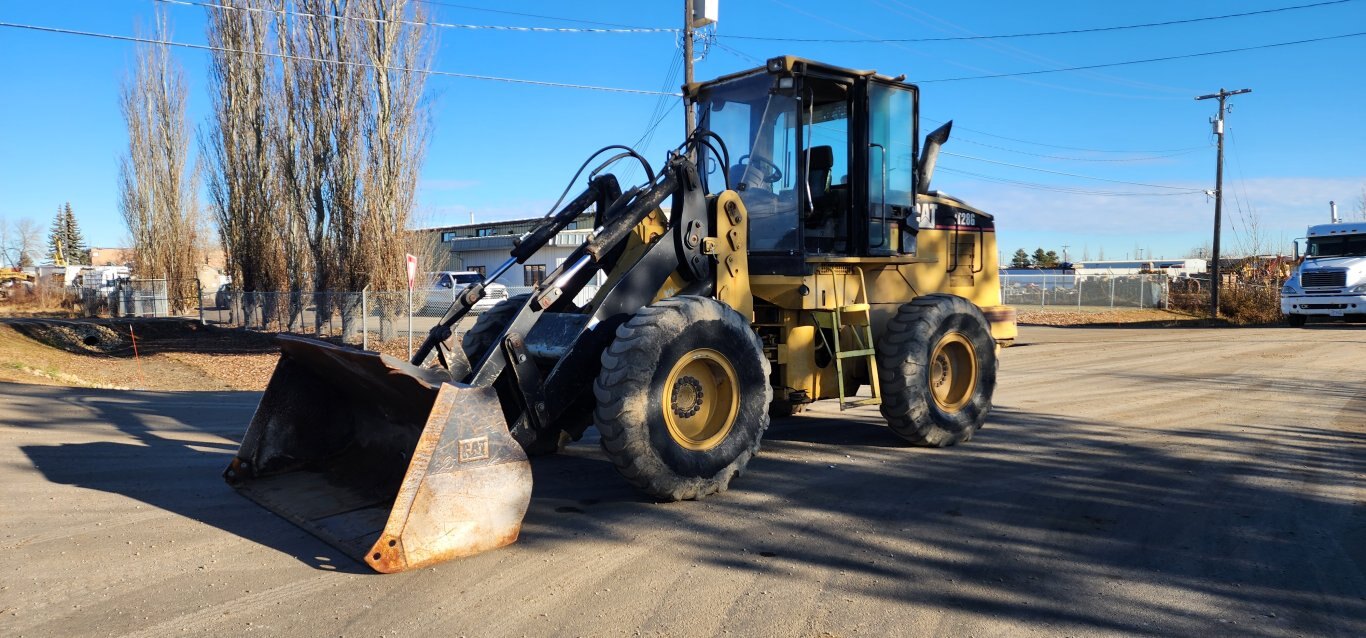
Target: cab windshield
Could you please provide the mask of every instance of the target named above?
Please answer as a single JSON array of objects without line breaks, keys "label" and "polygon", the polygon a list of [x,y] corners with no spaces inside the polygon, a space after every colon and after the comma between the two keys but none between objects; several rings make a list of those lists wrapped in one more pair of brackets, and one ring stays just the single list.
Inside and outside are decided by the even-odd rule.
[{"label": "cab windshield", "polygon": [[708,151],[702,168],[709,192],[721,192],[728,185],[739,193],[750,219],[750,250],[758,252],[792,252],[798,249],[798,208],[796,180],[798,110],[796,100],[789,96],[770,92],[772,80],[767,74],[759,74],[710,87],[701,104],[701,125],[720,136],[726,143],[730,156],[730,166],[723,166],[726,159]]},{"label": "cab windshield", "polygon": [[1308,242],[1307,255],[1311,257],[1355,257],[1366,256],[1366,234],[1309,238]]}]

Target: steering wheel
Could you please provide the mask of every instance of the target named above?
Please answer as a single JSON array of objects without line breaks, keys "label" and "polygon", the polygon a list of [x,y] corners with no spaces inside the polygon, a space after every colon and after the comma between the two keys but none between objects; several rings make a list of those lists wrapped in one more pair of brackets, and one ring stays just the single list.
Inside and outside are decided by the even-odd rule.
[{"label": "steering wheel", "polygon": [[744,166],[750,164],[757,169],[764,172],[761,176],[762,181],[767,184],[772,184],[781,180],[783,175],[780,169],[772,162],[765,158],[756,156],[752,157],[747,154],[740,157],[738,161],[738,166]]}]

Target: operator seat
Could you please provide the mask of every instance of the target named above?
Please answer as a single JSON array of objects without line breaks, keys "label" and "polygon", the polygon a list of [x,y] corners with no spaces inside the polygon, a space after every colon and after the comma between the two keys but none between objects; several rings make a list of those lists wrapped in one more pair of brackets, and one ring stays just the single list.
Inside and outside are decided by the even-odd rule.
[{"label": "operator seat", "polygon": [[814,203],[824,196],[829,193],[831,185],[831,173],[834,162],[832,146],[827,145],[811,147],[810,151],[808,169],[808,182],[810,186],[810,195]]},{"label": "operator seat", "polygon": [[838,194],[832,192],[831,181],[834,159],[832,147],[827,145],[810,147],[807,178],[811,203],[811,209],[805,219],[807,227],[818,227],[835,215],[839,206]]}]

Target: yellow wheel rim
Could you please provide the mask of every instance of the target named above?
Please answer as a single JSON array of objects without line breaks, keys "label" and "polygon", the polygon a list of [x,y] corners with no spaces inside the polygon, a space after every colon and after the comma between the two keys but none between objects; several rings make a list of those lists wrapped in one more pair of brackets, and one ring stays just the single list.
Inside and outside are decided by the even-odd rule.
[{"label": "yellow wheel rim", "polygon": [[664,386],[663,414],[670,436],[678,445],[691,450],[706,451],[718,445],[731,432],[738,410],[739,403],[737,373],[724,355],[712,349],[697,349],[686,354],[670,370]]},{"label": "yellow wheel rim", "polygon": [[928,384],[935,404],[943,411],[952,412],[959,410],[968,403],[973,394],[978,370],[978,365],[974,349],[971,343],[964,335],[955,332],[944,335],[935,347],[930,360]]}]

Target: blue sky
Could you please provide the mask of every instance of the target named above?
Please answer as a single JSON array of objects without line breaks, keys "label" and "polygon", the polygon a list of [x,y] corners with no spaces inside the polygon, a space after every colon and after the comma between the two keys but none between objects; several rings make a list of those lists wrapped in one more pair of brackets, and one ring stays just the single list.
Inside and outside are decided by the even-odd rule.
[{"label": "blue sky", "polygon": [[[938,80],[1145,59],[1366,32],[1366,0],[1190,24],[1056,36],[910,43],[794,42],[750,38],[852,39],[927,38],[1028,33],[1152,23],[1314,4],[1319,0],[1057,2],[862,0],[722,0],[714,44],[695,68],[699,80],[747,68],[772,55],[793,54],[920,81],[924,131],[942,119],[957,123],[934,185],[997,215],[1002,250],[1069,247],[1070,257],[1180,256],[1210,240],[1214,202],[1201,195],[1147,196],[1113,194],[1178,192],[1123,182],[1188,189],[1213,189],[1215,153],[1209,125],[1216,103],[1192,98],[1224,88],[1252,88],[1253,94],[1235,97],[1228,121],[1224,252],[1249,247],[1254,221],[1272,250],[1303,234],[1305,224],[1327,221],[1329,199],[1353,215],[1366,185],[1366,86],[1362,81],[1366,36],[1180,60],[1031,76],[944,82]],[[643,150],[655,164],[682,138],[683,115],[671,98],[432,76],[435,128],[419,194],[419,217],[426,226],[544,214],[585,156],[608,143],[635,144],[660,106],[672,108]],[[91,245],[125,244],[125,233],[117,208],[117,161],[127,142],[117,104],[119,86],[134,58],[133,44],[0,27],[0,217],[32,217],[46,224],[61,203],[71,201]],[[682,77],[666,75],[679,52],[672,33],[537,33],[440,29],[435,70],[644,90],[675,90]],[[555,27],[677,27],[682,2],[608,0],[577,3],[465,0],[425,5],[436,21],[468,24]],[[203,43],[205,9],[143,0],[0,0],[0,21],[126,35],[147,31],[157,8],[169,13],[177,41]],[[189,79],[191,121],[201,126],[207,117],[206,53],[178,48],[173,52]]]}]

